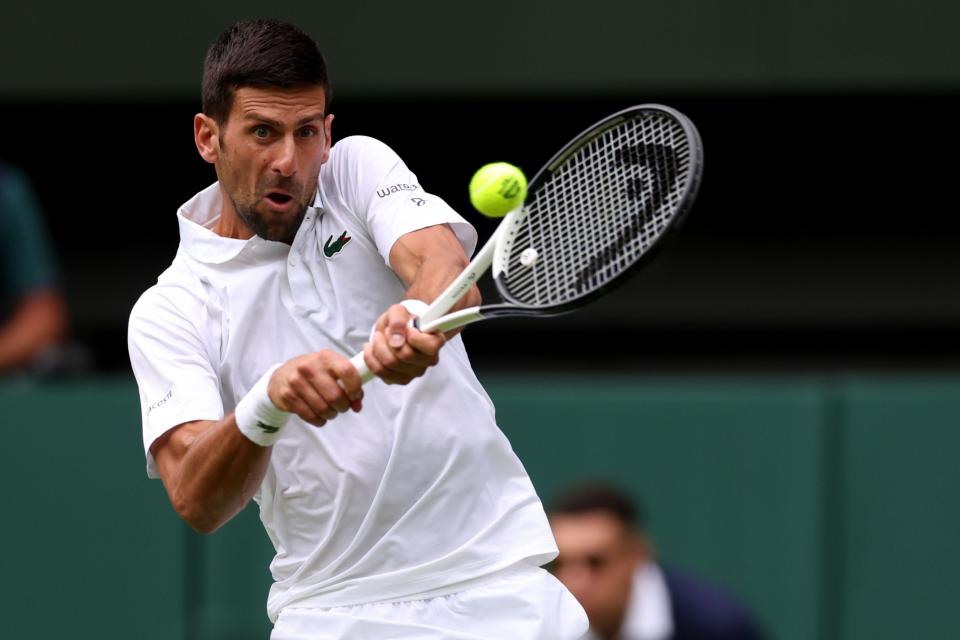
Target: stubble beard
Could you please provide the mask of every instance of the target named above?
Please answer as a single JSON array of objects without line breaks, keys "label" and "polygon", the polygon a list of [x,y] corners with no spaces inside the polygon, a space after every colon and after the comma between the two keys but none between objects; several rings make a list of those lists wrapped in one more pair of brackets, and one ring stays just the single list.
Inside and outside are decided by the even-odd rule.
[{"label": "stubble beard", "polygon": [[[293,184],[277,184],[270,187],[284,189],[293,195],[298,204],[291,217],[285,221],[281,217],[258,211],[257,204],[261,201],[256,198],[252,204],[238,202],[233,195],[229,195],[235,210],[242,221],[254,234],[266,240],[281,242],[288,244],[292,243],[306,214],[306,210],[313,198],[313,194],[305,200],[296,197],[302,191]],[[270,191],[269,187],[261,192]]]}]

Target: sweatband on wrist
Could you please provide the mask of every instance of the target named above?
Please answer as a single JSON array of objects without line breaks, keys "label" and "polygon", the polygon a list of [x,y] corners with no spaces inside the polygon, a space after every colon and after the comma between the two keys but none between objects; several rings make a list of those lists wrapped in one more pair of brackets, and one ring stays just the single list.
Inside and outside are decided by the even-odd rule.
[{"label": "sweatband on wrist", "polygon": [[269,369],[254,385],[236,406],[234,414],[237,425],[241,433],[253,442],[264,447],[272,446],[279,436],[280,431],[290,418],[291,413],[278,409],[269,398],[268,389],[269,382],[274,371],[282,365],[278,364]]}]

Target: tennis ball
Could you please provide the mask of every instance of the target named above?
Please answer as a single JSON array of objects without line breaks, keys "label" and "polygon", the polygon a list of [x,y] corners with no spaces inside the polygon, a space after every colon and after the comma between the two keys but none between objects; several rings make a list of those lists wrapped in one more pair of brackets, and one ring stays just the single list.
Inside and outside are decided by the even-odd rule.
[{"label": "tennis ball", "polygon": [[470,182],[469,187],[470,200],[474,207],[481,213],[489,217],[502,217],[522,204],[526,196],[527,186],[527,181],[522,171],[515,166],[504,162],[498,162],[485,165],[476,172]]}]

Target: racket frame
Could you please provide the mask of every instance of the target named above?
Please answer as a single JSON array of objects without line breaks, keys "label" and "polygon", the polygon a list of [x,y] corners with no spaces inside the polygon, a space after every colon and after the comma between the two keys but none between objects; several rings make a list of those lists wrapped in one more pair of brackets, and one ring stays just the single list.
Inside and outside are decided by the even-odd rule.
[{"label": "racket frame", "polygon": [[[527,199],[549,180],[570,156],[606,132],[641,113],[653,111],[669,114],[681,127],[689,143],[689,170],[681,194],[679,208],[671,218],[667,227],[634,263],[607,283],[573,299],[551,306],[535,306],[518,301],[509,294],[503,282],[516,233],[528,213],[523,205],[508,213],[468,265],[427,308],[419,317],[414,318],[412,326],[423,332],[443,332],[481,320],[501,316],[547,317],[565,314],[585,305],[617,288],[656,257],[667,239],[674,235],[693,206],[702,179],[703,151],[700,135],[693,123],[683,114],[668,106],[652,103],[634,106],[612,114],[590,126],[560,149],[538,172],[529,183]],[[505,303],[469,307],[448,315],[450,310],[492,265],[492,279]],[[350,359],[365,383],[374,377],[360,351]]]},{"label": "racket frame", "polygon": [[511,296],[504,283],[505,268],[492,274],[499,293],[507,302],[483,307],[483,318],[509,315],[550,317],[565,314],[582,307],[622,285],[657,256],[668,239],[674,236],[694,204],[702,180],[703,162],[703,148],[699,133],[689,118],[673,108],[661,104],[651,103],[637,105],[612,114],[587,128],[556,153],[541,169],[529,183],[528,194],[535,194],[543,184],[547,182],[569,157],[606,132],[641,113],[653,111],[667,113],[681,126],[689,143],[690,156],[688,162],[691,168],[682,187],[679,208],[671,218],[667,228],[654,240],[652,245],[630,266],[610,281],[582,295],[559,304],[547,306],[535,306],[524,303]]}]

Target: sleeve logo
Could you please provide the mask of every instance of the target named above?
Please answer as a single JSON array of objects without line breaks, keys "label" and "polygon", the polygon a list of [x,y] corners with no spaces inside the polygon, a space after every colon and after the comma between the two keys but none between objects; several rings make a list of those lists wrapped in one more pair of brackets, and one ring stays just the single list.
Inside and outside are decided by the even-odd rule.
[{"label": "sleeve logo", "polygon": [[149,405],[146,412],[149,416],[154,410],[163,406],[169,402],[172,398],[173,392],[172,386],[170,389],[163,397]]},{"label": "sleeve logo", "polygon": [[416,191],[420,189],[420,185],[412,184],[400,183],[377,190],[378,197],[383,198],[402,191]]}]

